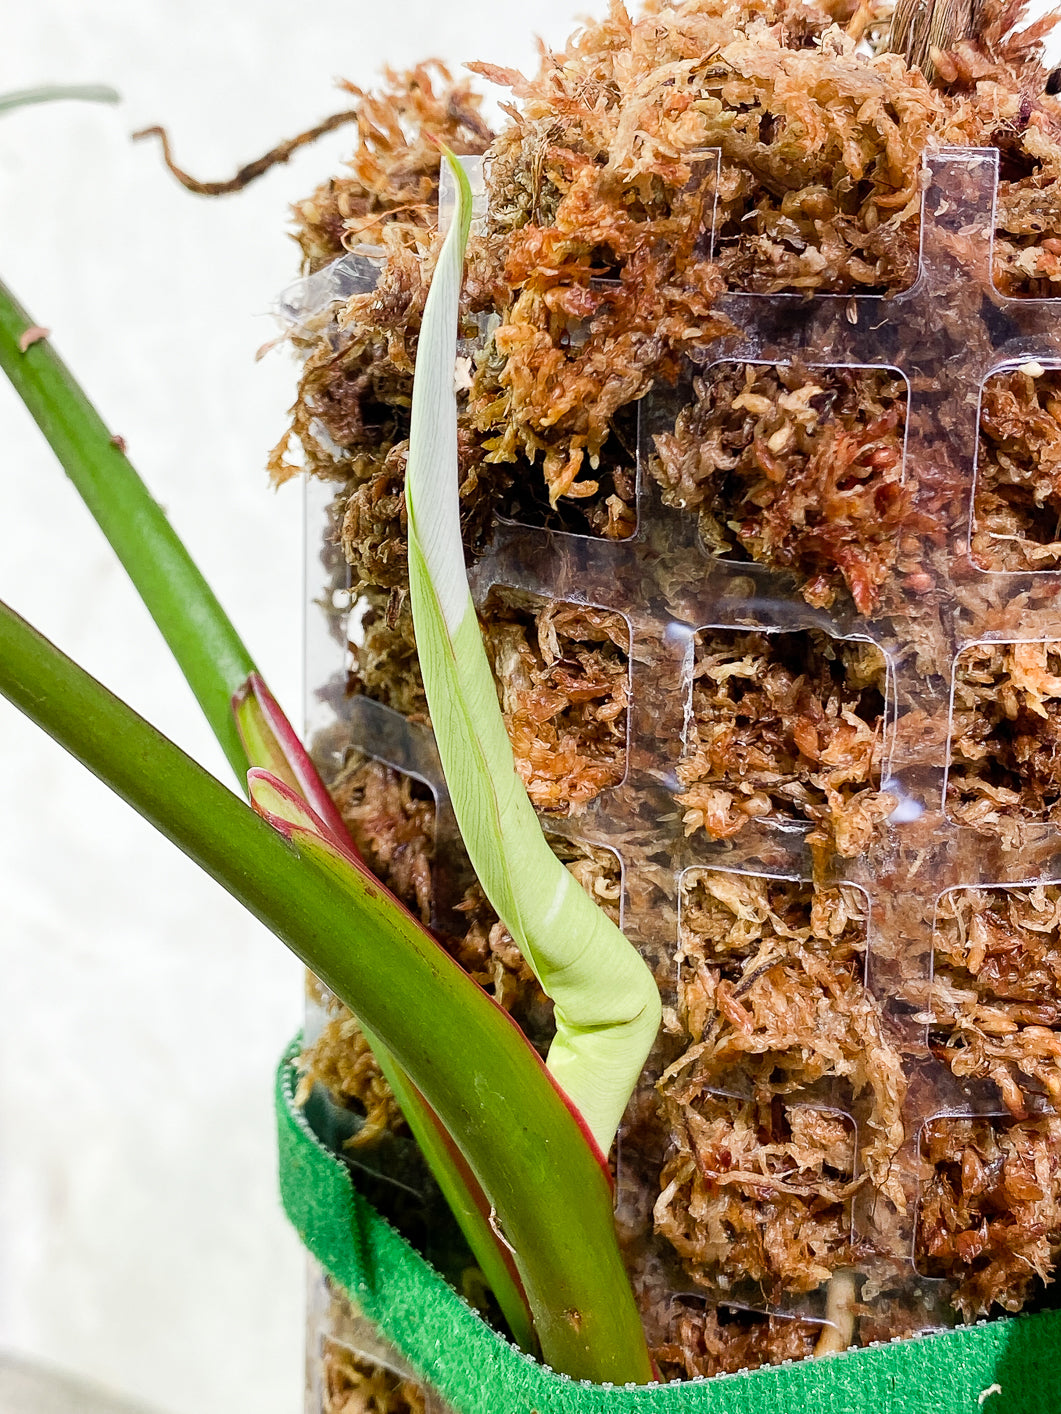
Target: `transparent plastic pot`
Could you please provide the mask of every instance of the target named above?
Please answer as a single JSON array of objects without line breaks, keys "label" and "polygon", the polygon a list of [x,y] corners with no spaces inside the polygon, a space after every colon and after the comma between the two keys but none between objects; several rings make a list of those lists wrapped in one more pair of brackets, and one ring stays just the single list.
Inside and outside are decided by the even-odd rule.
[{"label": "transparent plastic pot", "polygon": [[[993,286],[991,263],[998,153],[948,148],[926,158],[919,273],[914,285],[893,297],[723,295],[715,307],[734,331],[701,348],[679,387],[654,389],[638,406],[636,528],[627,539],[609,540],[498,520],[471,573],[477,605],[496,587],[617,612],[631,633],[625,776],[580,814],[547,819],[550,831],[617,854],[623,870],[622,927],[654,969],[670,1019],[618,1140],[617,1218],[637,1290],[654,1295],[658,1340],[683,1313],[717,1309],[728,1319],[801,1322],[827,1350],[856,1343],[874,1308],[900,1311],[903,1333],[940,1329],[956,1322],[954,1276],[940,1277],[917,1243],[933,1141],[950,1126],[984,1125],[999,1136],[1053,1117],[1050,1086],[1021,1075],[1022,1116],[993,1075],[965,1074],[942,1058],[934,967],[941,918],[960,912],[965,898],[1005,899],[1061,880],[1061,834],[1049,818],[1025,820],[1017,837],[960,822],[952,760],[953,704],[970,653],[983,644],[1061,644],[1061,570],[992,569],[970,552],[978,507],[977,453],[983,391],[990,379],[1020,370],[1033,379],[1061,366],[1059,301],[1003,298]],[[839,1073],[784,1087],[784,1124],[811,1110],[846,1134],[839,1237],[822,1255],[829,1274],[809,1291],[782,1280],[742,1280],[700,1269],[694,1278],[653,1222],[668,1139],[659,1125],[642,1121],[657,1106],[657,1081],[696,1039],[685,1028],[686,911],[704,879],[755,878],[801,888],[843,888],[858,918],[857,979],[904,1067],[885,1182],[867,1166],[875,1143],[863,1094]],[[951,501],[931,553],[939,578],[910,573],[900,587],[902,612],[862,612],[843,594],[825,608],[810,603],[798,575],[706,547],[695,517],[666,504],[648,465],[701,384],[726,366],[782,368],[798,362],[811,376],[845,370],[885,370],[899,389],[905,431],[896,480],[946,478]],[[854,855],[831,854],[816,867],[807,819],[765,811],[727,839],[688,831],[677,797],[689,744],[699,646],[707,634],[818,635],[827,645],[871,644],[885,666],[878,790],[891,798],[883,829]],[[351,748],[378,760],[430,790],[435,806],[435,920],[444,922],[469,877],[430,731],[349,688],[358,612],[331,516],[332,487],[307,487],[307,732],[325,780],[334,778]],[[346,256],[326,278],[286,293],[285,315],[293,326],[345,297]],[[754,1098],[738,1065],[708,1090],[718,1113],[737,1112]],[[485,319],[464,353],[490,338]],[[371,282],[370,257],[350,277]],[[759,1186],[777,1188],[785,1176],[766,1173]]]}]

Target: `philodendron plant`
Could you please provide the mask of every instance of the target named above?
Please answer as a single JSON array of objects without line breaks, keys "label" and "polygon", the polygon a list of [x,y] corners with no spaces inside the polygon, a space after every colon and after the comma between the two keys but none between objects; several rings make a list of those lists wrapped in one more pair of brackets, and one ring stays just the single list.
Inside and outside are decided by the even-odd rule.
[{"label": "philodendron plant", "polygon": [[425,312],[416,365],[407,488],[412,604],[419,655],[444,771],[461,831],[482,887],[556,1006],[557,1033],[545,1064],[521,1031],[366,867],[298,738],[254,667],[252,659],[161,510],[38,327],[0,285],[0,362],[126,568],[179,664],[250,799],[251,809],[5,606],[0,606],[0,690],[205,869],[285,942],[356,1015],[519,1343],[565,1374],[597,1381],[644,1382],[654,1373],[615,1236],[607,1150],[659,1026],[661,1002],[643,961],[549,850],[515,767],[470,599],[460,536],[453,376],[459,296],[472,199],[462,168],[448,156],[459,187],[458,212],[441,252]]}]

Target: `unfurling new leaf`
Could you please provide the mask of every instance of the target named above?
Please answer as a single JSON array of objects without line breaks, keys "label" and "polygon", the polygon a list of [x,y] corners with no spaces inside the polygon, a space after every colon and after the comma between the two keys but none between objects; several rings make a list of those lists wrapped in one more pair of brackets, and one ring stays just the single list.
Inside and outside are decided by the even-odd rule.
[{"label": "unfurling new leaf", "polygon": [[482,888],[555,1005],[557,1030],[547,1065],[584,1119],[600,1148],[606,1153],[658,1030],[661,1012],[658,990],[646,964],[604,913],[590,899],[549,848],[516,769],[469,590],[460,525],[457,471],[457,418],[454,365],[464,254],[471,221],[471,190],[462,166],[446,153],[458,185],[458,212],[440,254],[425,306],[415,368],[406,491],[409,526],[410,593],[418,655],[445,777],[461,833]]}]

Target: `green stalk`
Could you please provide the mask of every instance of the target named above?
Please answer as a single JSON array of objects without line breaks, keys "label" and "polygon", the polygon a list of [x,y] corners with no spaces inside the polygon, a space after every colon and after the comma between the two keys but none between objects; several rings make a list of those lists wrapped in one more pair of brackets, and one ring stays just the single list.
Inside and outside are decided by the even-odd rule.
[{"label": "green stalk", "polygon": [[[0,362],[124,566],[192,688],[243,788],[249,766],[265,766],[308,796],[315,809],[345,838],[345,831],[308,757],[259,675],[238,634],[165,515],[65,365],[43,340],[21,352],[19,337],[33,322],[0,282]],[[378,1057],[426,1159],[447,1199],[519,1345],[532,1351],[536,1344],[524,1293],[506,1251],[482,1215],[475,1191],[463,1191],[465,1174],[414,1085],[400,1082],[391,1057]]]},{"label": "green stalk", "polygon": [[254,662],[213,593],[167,519],[86,396],[46,339],[39,339],[22,352],[18,340],[34,323],[0,282],[0,367],[8,376],[121,561],[170,648],[240,781],[249,766],[232,717],[229,701],[255,669]]},{"label": "green stalk", "polygon": [[60,100],[74,100],[114,104],[120,102],[120,95],[111,87],[98,84],[80,85],[44,85],[28,89],[8,92],[0,95],[0,113],[23,107]]},{"label": "green stalk", "polygon": [[366,1038],[446,1202],[454,1216],[505,1319],[515,1342],[528,1354],[538,1354],[540,1345],[516,1258],[491,1227],[489,1201],[450,1134],[388,1050],[373,1033],[365,1031]]},{"label": "green stalk", "polygon": [[[536,1353],[537,1345],[532,1316],[513,1257],[489,1224],[489,1205],[452,1139],[421,1094],[378,1037],[365,1032],[369,1046],[391,1088],[412,1133],[458,1223],[518,1345],[530,1354]],[[263,768],[309,805],[335,843],[367,869],[315,767],[268,688],[258,676],[253,674],[233,701],[234,716],[247,755],[255,768]]]},{"label": "green stalk", "polygon": [[[387,1045],[455,1139],[492,1205],[501,1229],[516,1252],[546,1361],[573,1377],[597,1381],[646,1382],[653,1374],[614,1230],[610,1184],[570,1109],[517,1026],[377,883],[351,864],[312,822],[288,823],[289,843],[193,761],[6,607],[0,604],[0,691],[227,889],[297,954]],[[289,812],[310,812],[283,784],[268,777]]]}]

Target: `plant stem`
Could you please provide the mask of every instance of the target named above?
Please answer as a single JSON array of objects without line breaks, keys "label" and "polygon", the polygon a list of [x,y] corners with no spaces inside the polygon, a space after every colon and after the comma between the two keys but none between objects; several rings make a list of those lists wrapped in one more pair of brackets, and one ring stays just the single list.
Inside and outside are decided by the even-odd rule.
[{"label": "plant stem", "polygon": [[[30,319],[0,283],[0,361],[123,564],[168,643],[244,788],[248,766],[264,766],[287,778],[277,750],[266,751],[269,734],[256,731],[252,687],[272,703],[274,729],[285,729],[289,750],[295,747],[318,789],[309,792],[318,811],[330,810],[339,831],[345,836],[345,826],[337,816],[308,757],[259,677],[238,635],[165,516],[65,366],[41,340],[22,352],[18,340]],[[473,1192],[462,1191],[463,1175],[427,1113],[416,1087],[406,1080],[397,1098],[424,1150],[426,1159],[455,1211],[475,1256],[491,1284],[515,1338],[528,1351],[536,1345],[519,1279],[506,1269],[506,1253],[478,1213]],[[305,795],[305,782],[290,778]],[[398,1081],[393,1061],[389,1078]]]},{"label": "plant stem", "polygon": [[249,767],[231,713],[230,700],[255,669],[254,662],[221,606],[166,517],[85,394],[45,338],[35,341],[23,353],[18,340],[34,323],[0,281],[0,366],[15,387],[125,568],[178,663],[240,781]]},{"label": "plant stem", "polygon": [[286,943],[387,1046],[453,1136],[497,1214],[497,1222],[515,1251],[546,1361],[572,1377],[619,1383],[652,1379],[651,1363],[616,1240],[609,1182],[577,1121],[517,1026],[395,902],[324,841],[300,834],[294,849],[221,784],[5,606],[0,605],[0,691],[192,858]]},{"label": "plant stem", "polygon": [[[490,1227],[488,1203],[451,1137],[418,1090],[378,1038],[366,1031],[365,1037],[423,1155],[459,1225],[518,1345],[532,1355],[538,1350],[532,1317],[512,1255]],[[233,710],[244,748],[255,769],[252,776],[262,769],[305,802],[316,815],[328,836],[364,868],[369,870],[309,756],[262,679],[254,674],[233,701]]]},{"label": "plant stem", "polygon": [[381,1041],[368,1031],[365,1036],[407,1122],[415,1140],[459,1226],[517,1344],[528,1354],[538,1354],[539,1344],[530,1308],[514,1255],[491,1228],[489,1205],[481,1188],[453,1140],[436,1115]]},{"label": "plant stem", "polygon": [[0,113],[22,107],[60,100],[75,100],[113,104],[120,102],[120,94],[110,86],[97,84],[80,85],[47,85],[0,94]]}]

